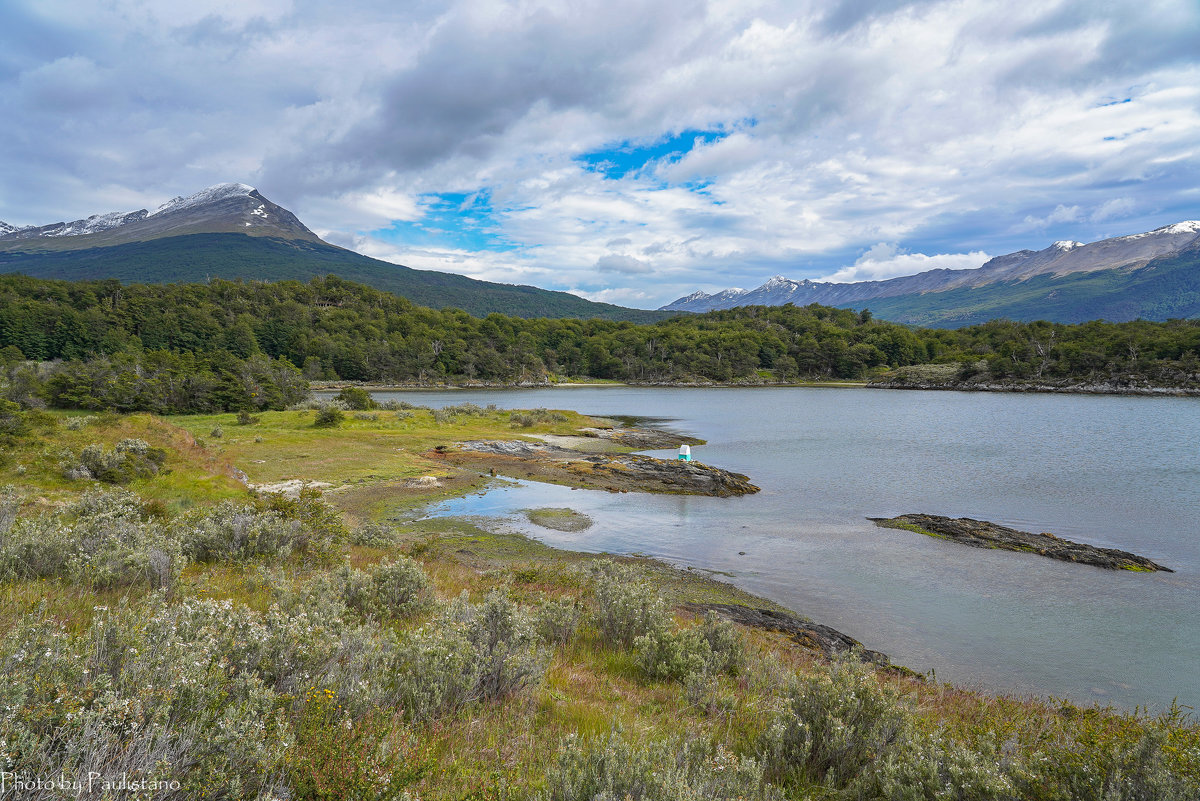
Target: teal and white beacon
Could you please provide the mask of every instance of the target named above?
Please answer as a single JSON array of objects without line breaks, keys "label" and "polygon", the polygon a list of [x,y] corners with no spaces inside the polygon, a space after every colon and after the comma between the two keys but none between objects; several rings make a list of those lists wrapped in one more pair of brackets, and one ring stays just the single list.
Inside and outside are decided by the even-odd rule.
[{"label": "teal and white beacon", "polygon": [[684,444],[679,447],[678,460],[690,462],[692,459],[690,445]]}]

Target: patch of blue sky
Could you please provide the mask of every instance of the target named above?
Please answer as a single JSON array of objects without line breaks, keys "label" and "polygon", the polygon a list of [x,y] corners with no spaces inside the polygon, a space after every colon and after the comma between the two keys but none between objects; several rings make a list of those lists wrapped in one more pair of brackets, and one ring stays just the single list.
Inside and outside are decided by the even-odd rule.
[{"label": "patch of blue sky", "polygon": [[503,236],[489,193],[424,193],[418,201],[424,213],[420,219],[413,221],[395,221],[388,227],[372,231],[371,235],[382,240],[417,247],[459,249],[463,250],[500,252],[512,250],[519,246]]},{"label": "patch of blue sky", "polygon": [[[603,174],[607,179],[617,180],[640,173],[664,161],[676,161],[697,147],[718,141],[729,135],[733,129],[723,127],[709,130],[687,129],[649,142],[625,140],[620,141],[601,149],[579,155],[574,159],[590,170]],[[707,187],[708,182],[696,182],[699,188]]]}]

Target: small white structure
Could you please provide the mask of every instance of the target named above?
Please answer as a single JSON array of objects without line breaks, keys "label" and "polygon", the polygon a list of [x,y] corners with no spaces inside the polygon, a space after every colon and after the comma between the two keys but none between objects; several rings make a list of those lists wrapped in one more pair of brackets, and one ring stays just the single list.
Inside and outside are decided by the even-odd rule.
[{"label": "small white structure", "polygon": [[679,447],[678,459],[684,461],[692,461],[690,446],[686,444],[684,444]]}]

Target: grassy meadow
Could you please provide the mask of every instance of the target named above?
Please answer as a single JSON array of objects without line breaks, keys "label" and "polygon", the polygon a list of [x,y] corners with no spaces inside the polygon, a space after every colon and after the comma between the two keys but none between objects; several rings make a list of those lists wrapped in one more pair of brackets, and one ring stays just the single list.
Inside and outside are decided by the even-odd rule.
[{"label": "grassy meadow", "polygon": [[[173,417],[28,413],[0,464],[0,767],[9,781],[101,776],[92,789],[12,789],[12,798],[133,798],[118,782],[142,782],[137,798],[238,799],[1012,799],[1195,799],[1200,797],[1200,729],[1183,709],[1153,716],[1054,701],[989,696],[864,663],[851,654],[830,659],[775,634],[684,611],[686,603],[770,604],[713,579],[650,560],[596,556],[553,549],[527,538],[453,519],[384,523],[396,511],[482,485],[489,477],[464,473],[431,455],[457,441],[571,433],[595,422],[573,413],[539,414],[461,407],[455,412],[408,408],[349,412],[329,427],[317,427],[320,410]],[[243,481],[258,485],[295,481],[328,484],[292,498],[248,491]],[[569,510],[540,510],[567,519]]]}]

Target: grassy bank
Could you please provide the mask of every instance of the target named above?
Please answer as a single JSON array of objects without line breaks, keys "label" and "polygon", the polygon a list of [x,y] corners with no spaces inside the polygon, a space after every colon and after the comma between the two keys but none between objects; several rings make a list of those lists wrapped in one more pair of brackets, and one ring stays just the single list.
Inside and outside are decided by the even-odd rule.
[{"label": "grassy bank", "polygon": [[[1200,729],[1178,712],[1152,717],[1057,702],[992,697],[807,650],[780,635],[686,612],[688,602],[773,606],[712,578],[647,560],[572,553],[454,519],[381,524],[383,517],[487,479],[457,476],[425,453],[456,440],[573,431],[587,421],[571,414],[513,429],[511,414],[488,409],[441,416],[411,409],[347,414],[336,428],[314,428],[316,411],[271,413],[240,426],[233,415],[179,418],[46,416],[35,419],[4,453],[0,502],[0,701],[0,747],[7,770],[25,777],[96,773],[164,783],[139,798],[208,798],[643,799],[823,798],[868,799],[1194,799],[1200,789]],[[256,485],[294,479],[327,483],[323,496],[253,496],[240,484],[239,469]],[[109,479],[67,478],[91,444]]]}]

